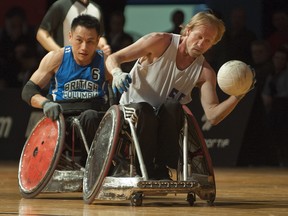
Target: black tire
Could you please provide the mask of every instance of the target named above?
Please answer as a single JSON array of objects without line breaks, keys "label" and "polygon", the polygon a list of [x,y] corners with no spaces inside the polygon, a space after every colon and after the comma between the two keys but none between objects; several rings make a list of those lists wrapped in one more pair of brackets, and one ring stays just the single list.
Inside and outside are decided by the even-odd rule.
[{"label": "black tire", "polygon": [[186,199],[190,206],[194,206],[195,200],[196,202],[196,197],[195,193],[188,193],[187,195],[187,199]]},{"label": "black tire", "polygon": [[89,151],[86,163],[83,179],[83,199],[86,204],[91,204],[94,200],[98,193],[102,185],[104,179],[107,175],[109,171],[114,154],[117,145],[123,122],[122,114],[118,105],[112,105],[109,109],[104,116],[100,123]]},{"label": "black tire", "polygon": [[[210,193],[204,196],[200,197],[206,200],[209,200],[209,202],[213,203],[216,197],[216,188],[214,171],[211,157],[206,144],[204,137],[200,128],[194,116],[187,106],[183,105],[183,107],[188,123],[188,141],[191,145],[192,151],[190,150],[188,157],[189,162],[191,166],[191,172],[202,175],[209,176],[209,185],[213,188]],[[183,134],[180,135],[180,142],[184,141],[183,140]],[[180,160],[183,154],[180,148]]]}]

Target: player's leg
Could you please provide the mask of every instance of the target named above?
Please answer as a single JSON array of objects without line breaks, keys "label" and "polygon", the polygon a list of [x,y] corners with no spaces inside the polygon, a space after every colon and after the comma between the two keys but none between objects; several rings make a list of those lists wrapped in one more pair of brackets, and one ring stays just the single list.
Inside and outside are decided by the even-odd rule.
[{"label": "player's leg", "polygon": [[[97,111],[89,109],[89,110],[84,111],[76,118],[78,119],[83,131],[87,144],[88,149],[90,149],[90,147],[94,138],[95,134],[100,123],[102,117]],[[80,164],[84,167],[86,162],[87,156],[87,152],[85,146],[83,142],[83,137],[82,139],[81,134],[79,128],[76,131],[77,137],[79,141],[81,144],[81,153]]]},{"label": "player's leg", "polygon": [[[146,168],[148,176],[148,178],[155,178],[154,162],[155,154],[157,150],[158,122],[159,124],[158,118],[155,114],[155,111],[152,106],[147,103],[143,102],[139,103],[131,104],[125,106],[134,108],[136,110],[136,114],[138,118],[138,120],[136,130],[139,143]],[[141,174],[138,159],[136,156],[136,171],[140,176]]]},{"label": "player's leg", "polygon": [[160,120],[158,134],[158,147],[156,156],[155,161],[158,176],[156,177],[159,179],[169,179],[169,171],[166,166],[168,166],[171,168],[176,169],[177,167],[179,156],[179,137],[180,131],[183,126],[183,120],[184,116],[182,106],[178,101],[168,100],[161,106],[158,112],[158,116]]}]

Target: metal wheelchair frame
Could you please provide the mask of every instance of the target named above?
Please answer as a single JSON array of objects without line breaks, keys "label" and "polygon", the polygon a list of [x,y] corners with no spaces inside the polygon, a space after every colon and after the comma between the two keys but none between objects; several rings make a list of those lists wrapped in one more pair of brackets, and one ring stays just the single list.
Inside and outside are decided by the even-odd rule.
[{"label": "metal wheelchair frame", "polygon": [[[141,206],[144,195],[166,195],[170,193],[176,194],[179,193],[187,193],[187,200],[191,206],[196,200],[196,195],[210,204],[214,202],[216,195],[215,178],[210,156],[203,137],[195,119],[189,109],[185,105],[183,108],[186,114],[183,130],[181,133],[181,147],[183,150],[182,159],[179,160],[179,167],[177,171],[177,180],[171,181],[163,181],[149,180],[139,144],[135,130],[137,125],[137,116],[134,109],[115,105],[108,110],[101,123],[94,140],[90,149],[85,168],[83,183],[83,197],[85,203],[90,204],[95,200],[131,200],[131,204],[135,206]],[[137,176],[134,171],[133,164],[129,166],[128,170],[124,176],[115,176],[111,175],[111,166],[115,161],[115,152],[124,135],[130,139],[129,155],[134,156],[132,148],[136,150],[136,155],[139,161],[142,176]],[[196,143],[191,143],[191,137],[188,126],[194,125],[195,133],[198,137]],[[116,134],[107,135],[107,129],[105,126],[106,121],[111,132]],[[119,116],[120,115],[119,106],[124,116],[122,120]],[[131,137],[127,131],[127,128],[130,129]],[[100,152],[106,156],[101,158]],[[192,118],[189,124],[188,118]],[[192,149],[190,145],[194,145]],[[135,161],[130,158],[130,161]]]},{"label": "metal wheelchair frame", "polygon": [[[18,183],[21,195],[25,198],[33,198],[42,192],[82,192],[82,187],[84,167],[77,163],[74,155],[75,151],[75,130],[79,130],[82,142],[88,155],[89,149],[88,144],[81,125],[79,121],[76,117],[71,117],[72,133],[72,142],[71,148],[67,148],[67,143],[65,143],[65,135],[66,129],[64,116],[61,114],[59,119],[53,123],[48,117],[42,117],[32,130],[23,148],[19,164],[18,175]],[[47,163],[51,166],[45,169],[40,165],[43,161],[42,156],[43,158],[47,150],[46,143],[49,143],[51,136],[48,131],[52,128],[58,131],[55,146],[54,150],[50,149],[53,153],[51,161]],[[35,175],[39,182],[34,182],[34,184],[31,188],[27,182],[35,181]],[[32,159],[37,163],[31,164]],[[71,152],[71,156],[68,155],[68,151]],[[45,175],[41,174],[46,171]]]}]

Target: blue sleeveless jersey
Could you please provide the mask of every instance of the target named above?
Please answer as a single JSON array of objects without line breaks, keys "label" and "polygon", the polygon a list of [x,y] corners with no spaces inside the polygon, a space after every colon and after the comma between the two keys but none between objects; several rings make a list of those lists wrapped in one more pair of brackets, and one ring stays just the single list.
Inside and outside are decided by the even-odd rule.
[{"label": "blue sleeveless jersey", "polygon": [[105,93],[104,89],[105,81],[104,59],[104,55],[101,50],[97,50],[93,59],[92,63],[86,66],[81,66],[76,63],[74,59],[71,46],[65,46],[64,49],[64,53],[62,62],[58,70],[52,78],[50,87],[49,92],[53,97],[54,101],[74,99],[85,99],[98,98],[104,97]]}]

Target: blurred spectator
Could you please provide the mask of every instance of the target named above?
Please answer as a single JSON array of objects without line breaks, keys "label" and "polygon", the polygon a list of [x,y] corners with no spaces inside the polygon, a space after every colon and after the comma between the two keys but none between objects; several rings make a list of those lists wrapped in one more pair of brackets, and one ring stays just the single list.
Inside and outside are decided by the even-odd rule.
[{"label": "blurred spectator", "polygon": [[100,5],[103,13],[103,17],[105,17],[104,22],[105,29],[108,33],[109,31],[110,16],[113,12],[117,11],[121,11],[123,13],[124,13],[125,7],[127,3],[127,0],[95,0],[96,3]]},{"label": "blurred spectator", "polygon": [[257,83],[256,84],[257,89],[259,92],[261,94],[265,81],[268,76],[268,75],[272,73],[274,69],[274,66],[272,60],[272,55],[271,48],[269,44],[266,40],[255,40],[257,41],[253,41],[251,45],[252,62],[251,66],[255,69]]},{"label": "blurred spectator", "polygon": [[181,10],[175,10],[171,15],[171,19],[170,17],[173,27],[172,29],[167,31],[167,32],[171,33],[180,34],[181,30],[182,30],[182,26],[184,22],[185,18],[185,15],[183,11]]},{"label": "blurred spectator", "polygon": [[288,140],[287,136],[288,132],[288,94],[288,70],[287,66],[288,60],[288,53],[286,48],[280,48],[273,54],[274,73],[268,76],[267,80],[266,80],[262,95],[264,104],[266,108],[267,114],[267,123],[271,136],[268,136],[271,138],[270,142],[276,149],[278,162],[280,166],[288,166]]},{"label": "blurred spectator", "polygon": [[[48,51],[56,50],[64,46],[69,45],[69,33],[72,21],[76,17],[81,14],[88,14],[96,17],[100,21],[101,25],[101,34],[105,33],[104,32],[104,24],[101,10],[100,6],[93,1],[87,0],[58,0],[51,5],[44,17],[37,32],[37,39],[42,46]],[[99,48],[103,50],[106,55],[109,55],[111,52],[110,47],[107,43],[106,39],[102,36],[99,42]]]},{"label": "blurred spectator", "polygon": [[22,43],[24,44],[19,44],[15,49],[15,57],[19,65],[19,69],[18,73],[17,78],[21,84],[21,86],[24,86],[29,79],[32,74],[36,69],[38,65],[40,60],[40,56],[36,49],[37,48],[31,49],[32,48],[28,45],[30,44]]},{"label": "blurred spectator", "polygon": [[[109,21],[109,31],[107,35],[107,40],[111,47],[111,49],[112,53],[124,48],[125,47],[133,43],[134,41],[133,37],[131,35],[124,31],[125,23],[126,19],[124,13],[121,11],[114,11],[111,15]],[[121,69],[125,72],[130,72],[135,62],[136,61],[131,61],[133,62],[126,62],[121,64]],[[117,92],[116,98],[117,102],[119,100],[121,95]]]},{"label": "blurred spectator", "polygon": [[232,10],[230,19],[231,21],[231,27],[227,28],[227,32],[224,36],[227,41],[227,52],[228,50],[227,56],[228,60],[240,60],[248,64],[252,64],[252,59],[250,50],[252,41],[256,40],[257,38],[255,33],[249,30],[246,26],[246,13],[244,9],[242,8],[236,8]]},{"label": "blurred spectator", "polygon": [[[107,35],[107,40],[111,47],[111,49],[112,53],[117,51],[133,43],[134,41],[133,37],[131,35],[124,31],[125,22],[125,18],[124,14],[120,11],[116,11],[111,14],[110,19],[109,28],[109,32]],[[126,72],[129,72],[132,68],[134,64],[134,62],[129,62],[121,65],[122,70]]]},{"label": "blurred spectator", "polygon": [[5,24],[1,32],[0,37],[0,78],[2,87],[21,87],[23,82],[22,78],[24,77],[20,74],[23,65],[27,66],[24,56],[26,52],[33,53],[33,57],[37,58],[35,33],[34,29],[27,24],[26,19],[26,14],[23,8],[16,6],[9,9],[5,15]]},{"label": "blurred spectator", "polygon": [[132,36],[126,32],[124,31],[125,23],[125,17],[123,13],[119,11],[115,11],[117,12],[114,12],[110,15],[109,32],[107,36],[107,39],[111,47],[111,51],[114,52],[115,52],[133,43],[134,41]]},{"label": "blurred spectator", "polygon": [[272,165],[274,163],[268,155],[271,151],[268,151],[270,143],[268,142],[268,138],[266,129],[265,124],[265,108],[263,103],[262,96],[263,87],[267,77],[273,72],[274,68],[271,57],[271,53],[270,46],[268,42],[264,40],[257,40],[252,42],[251,46],[251,50],[253,62],[251,65],[255,72],[257,82],[256,83],[253,92],[254,99],[245,133],[245,135],[240,155],[243,155],[238,158],[244,159],[240,163],[248,162],[248,164],[240,164],[243,165]]},{"label": "blurred spectator", "polygon": [[273,33],[269,36],[267,40],[268,40],[272,48],[272,53],[274,53],[278,48],[282,46],[287,46],[288,48],[288,16],[287,11],[281,10],[277,11],[275,11],[272,16],[272,23],[275,29]]}]

